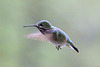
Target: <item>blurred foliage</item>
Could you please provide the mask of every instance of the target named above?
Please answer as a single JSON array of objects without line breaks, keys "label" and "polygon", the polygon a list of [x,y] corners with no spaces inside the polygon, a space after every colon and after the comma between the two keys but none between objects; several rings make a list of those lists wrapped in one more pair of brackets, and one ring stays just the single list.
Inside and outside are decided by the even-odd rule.
[{"label": "blurred foliage", "polygon": [[[100,0],[0,0],[0,44],[0,67],[100,67],[100,23]],[[35,28],[24,28],[21,26],[25,25],[34,24],[44,19],[50,21],[51,24],[60,28],[65,31],[76,45],[80,50],[80,53],[78,54],[74,51],[68,48],[64,48],[58,52],[54,46],[47,42],[38,41],[36,40],[27,39],[23,36],[25,35],[32,32],[38,30]]]}]

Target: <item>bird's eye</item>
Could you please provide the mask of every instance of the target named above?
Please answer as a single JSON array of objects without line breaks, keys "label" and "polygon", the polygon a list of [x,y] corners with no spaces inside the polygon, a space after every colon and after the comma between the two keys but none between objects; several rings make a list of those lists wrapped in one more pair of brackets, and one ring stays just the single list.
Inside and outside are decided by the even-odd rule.
[{"label": "bird's eye", "polygon": [[44,24],[40,24],[40,26],[44,26]]}]

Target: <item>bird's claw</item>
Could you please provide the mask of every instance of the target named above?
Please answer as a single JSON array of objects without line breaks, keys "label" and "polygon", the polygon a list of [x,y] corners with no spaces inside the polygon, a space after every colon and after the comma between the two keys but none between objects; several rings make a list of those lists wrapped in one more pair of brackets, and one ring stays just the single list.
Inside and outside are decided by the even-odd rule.
[{"label": "bird's claw", "polygon": [[56,46],[57,51],[58,50],[62,48],[60,46]]}]

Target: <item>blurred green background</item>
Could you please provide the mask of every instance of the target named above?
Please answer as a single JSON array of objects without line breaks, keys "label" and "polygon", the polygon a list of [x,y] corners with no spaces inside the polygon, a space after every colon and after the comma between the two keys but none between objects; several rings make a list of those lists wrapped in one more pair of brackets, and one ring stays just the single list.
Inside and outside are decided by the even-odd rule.
[{"label": "blurred green background", "polygon": [[[100,0],[0,0],[0,67],[100,67],[100,23]],[[44,42],[35,40],[27,39],[23,36],[37,30],[36,28],[23,28],[22,26],[24,25],[35,24],[41,20],[47,20],[53,25],[60,28],[67,33],[72,40],[80,50],[80,52],[79,54],[74,51],[73,50],[68,48],[64,48],[61,50],[57,51],[55,47],[49,43],[45,41]]]}]

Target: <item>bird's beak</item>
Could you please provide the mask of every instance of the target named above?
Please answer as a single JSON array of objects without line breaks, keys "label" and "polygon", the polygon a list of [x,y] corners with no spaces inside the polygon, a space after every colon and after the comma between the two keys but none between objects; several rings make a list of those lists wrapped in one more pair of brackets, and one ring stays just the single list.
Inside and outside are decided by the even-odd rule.
[{"label": "bird's beak", "polygon": [[39,27],[36,25],[28,25],[26,26],[22,26],[25,27]]}]

